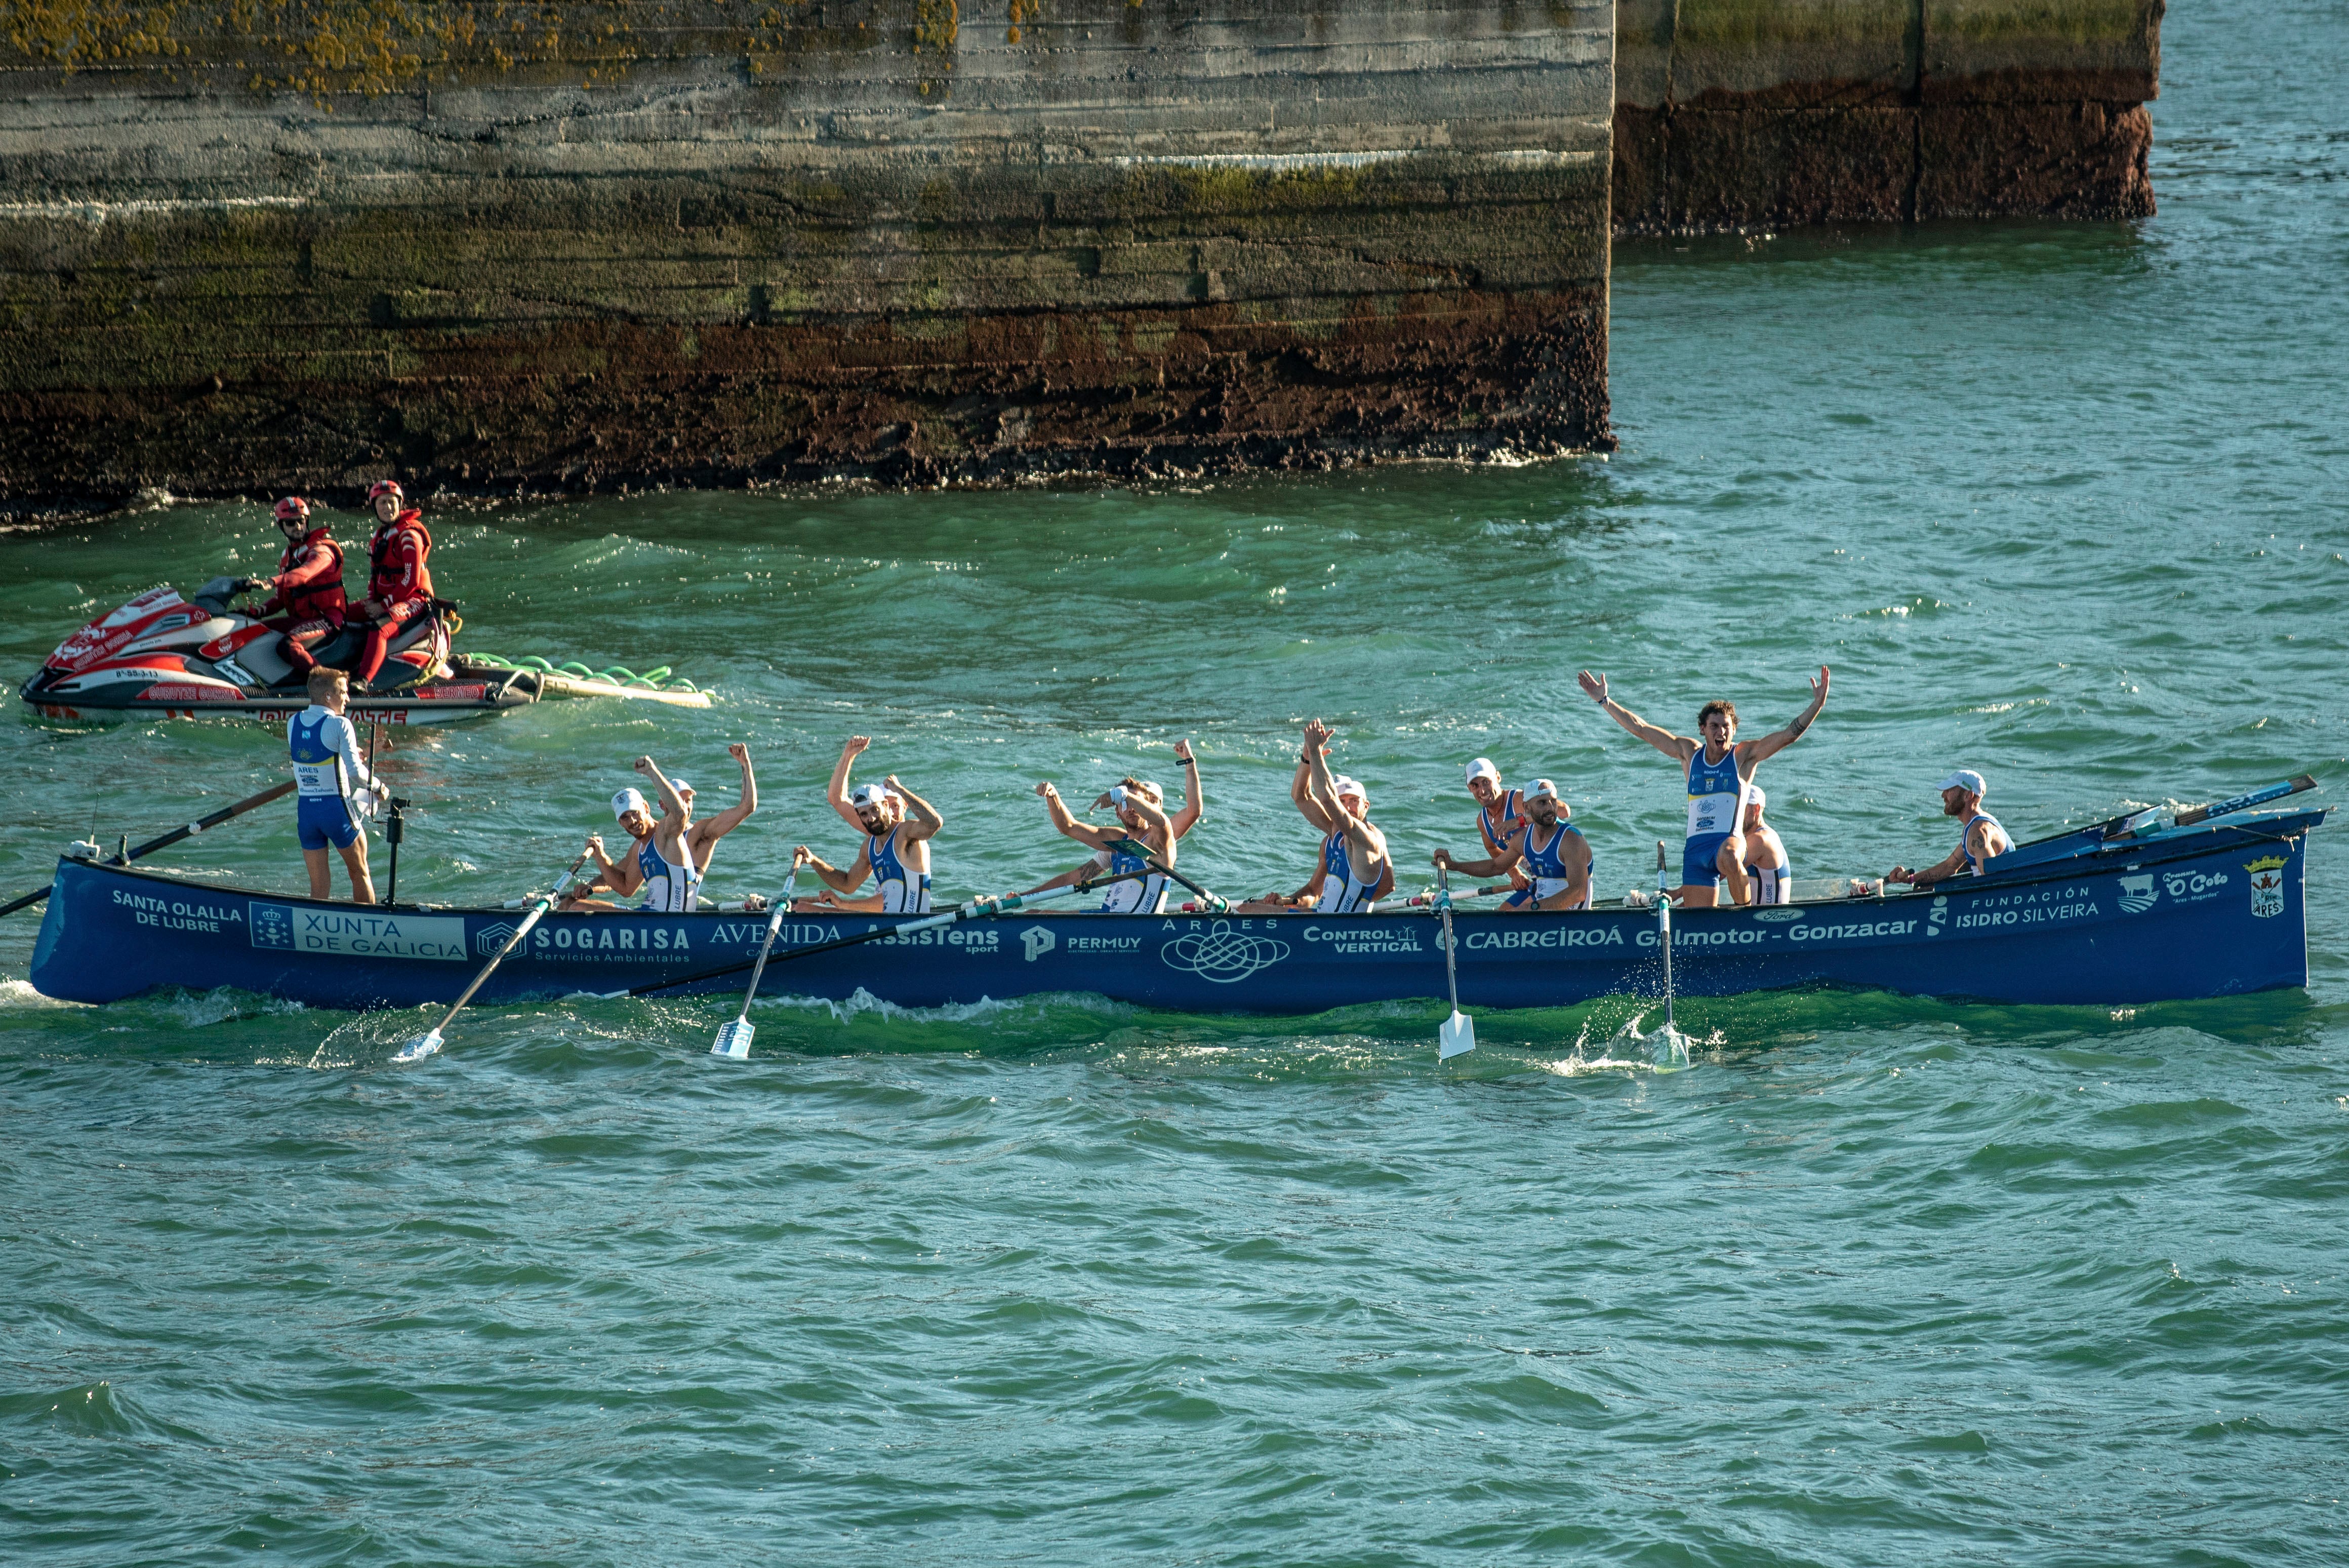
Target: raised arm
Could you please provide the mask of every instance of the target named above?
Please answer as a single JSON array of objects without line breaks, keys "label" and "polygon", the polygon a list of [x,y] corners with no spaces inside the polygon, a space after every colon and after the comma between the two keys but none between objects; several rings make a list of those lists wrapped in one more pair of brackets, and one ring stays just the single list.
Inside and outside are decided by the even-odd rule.
[{"label": "raised arm", "polygon": [[671,784],[649,756],[639,756],[634,765],[635,771],[653,784],[667,820],[673,821],[684,815],[683,801]]},{"label": "raised arm", "polygon": [[1812,683],[1813,700],[1806,711],[1783,729],[1738,745],[1748,766],[1762,761],[1792,744],[1808,730],[1822,711],[1828,694],[1830,670],[1823,665]]},{"label": "raised arm", "polygon": [[736,742],[728,746],[729,753],[738,763],[742,779],[737,805],[694,826],[695,835],[703,842],[711,842],[730,832],[756,811],[758,803],[757,791],[752,763],[746,744]]},{"label": "raised arm", "polygon": [[1122,827],[1103,828],[1078,821],[1071,812],[1052,784],[1047,780],[1035,786],[1035,793],[1045,801],[1056,830],[1064,836],[1099,849],[1106,849],[1127,836]]},{"label": "raised arm", "polygon": [[1178,839],[1188,833],[1202,817],[1204,807],[1204,793],[1198,766],[1191,742],[1187,738],[1177,742],[1174,753],[1184,770],[1185,802],[1184,807],[1171,817],[1174,838]]},{"label": "raised arm", "polygon": [[1293,802],[1309,822],[1324,833],[1333,830],[1330,813],[1311,796],[1309,789],[1310,764],[1304,753],[1300,752],[1299,761],[1292,781],[1290,794]]},{"label": "raised arm", "polygon": [[850,804],[849,779],[853,763],[871,743],[870,737],[856,735],[847,741],[835,765],[828,788],[828,803],[839,816],[861,833],[864,832],[864,825]]},{"label": "raised arm", "polygon": [[1613,701],[1609,693],[1607,675],[1583,670],[1577,679],[1582,690],[1598,702],[1605,712],[1630,734],[1676,760],[1687,762],[1700,742],[1671,732],[1651,723]]},{"label": "raised arm", "polygon": [[[1176,836],[1172,828],[1171,818],[1137,792],[1129,792],[1124,804],[1143,821],[1144,838],[1140,846],[1144,850],[1156,855],[1162,863],[1170,866],[1174,862]],[[1166,846],[1162,853],[1154,849],[1146,840],[1153,836]],[[1120,838],[1132,836],[1121,832]]]},{"label": "raised arm", "polygon": [[1309,722],[1305,730],[1304,756],[1306,768],[1305,798],[1317,809],[1307,813],[1325,831],[1335,831],[1340,820],[1334,787],[1334,780],[1327,762],[1326,748],[1335,732],[1317,719]]},{"label": "raised arm", "polygon": [[908,811],[904,839],[907,842],[931,838],[945,826],[945,819],[932,805],[906,786],[892,774],[885,781],[887,787],[905,802]]},{"label": "raised arm", "polygon": [[1090,858],[1080,866],[1020,892],[1017,897],[1025,898],[1061,888],[1075,885],[1101,874],[1102,869],[1099,860]]}]

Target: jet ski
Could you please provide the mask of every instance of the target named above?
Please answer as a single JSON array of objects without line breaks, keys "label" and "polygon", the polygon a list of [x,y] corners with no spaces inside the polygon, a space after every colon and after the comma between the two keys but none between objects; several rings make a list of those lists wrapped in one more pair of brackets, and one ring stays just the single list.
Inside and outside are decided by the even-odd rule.
[{"label": "jet ski", "polygon": [[[185,599],[172,586],[157,586],[89,623],[61,644],[20,691],[21,699],[45,718],[72,720],[142,713],[171,717],[239,715],[274,719],[307,706],[305,678],[285,657],[281,634],[231,604],[254,580],[223,576]],[[411,724],[441,722],[525,705],[543,695],[542,676],[533,670],[473,665],[450,654],[451,635],[461,624],[449,601],[434,600],[431,611],[402,628],[368,693],[350,696],[352,718]],[[314,654],[322,665],[353,670],[364,652],[367,627],[355,621],[316,646]]]}]

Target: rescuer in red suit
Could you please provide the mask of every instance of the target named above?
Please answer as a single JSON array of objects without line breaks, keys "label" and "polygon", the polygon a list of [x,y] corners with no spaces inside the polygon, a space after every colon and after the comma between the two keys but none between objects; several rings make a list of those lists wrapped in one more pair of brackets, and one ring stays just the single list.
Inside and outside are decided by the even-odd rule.
[{"label": "rescuer in red suit", "polygon": [[344,626],[348,612],[343,583],[344,556],[340,546],[329,536],[326,524],[312,525],[306,500],[290,495],[276,504],[274,519],[288,541],[275,576],[267,579],[246,579],[250,588],[268,587],[271,596],[253,611],[264,624],[281,633],[286,658],[299,675],[318,668],[312,649]]},{"label": "rescuer in red suit", "polygon": [[390,642],[407,624],[429,612],[434,593],[428,564],[432,543],[418,509],[408,505],[400,485],[386,479],[372,485],[368,500],[379,521],[369,544],[371,569],[367,596],[357,607],[357,618],[372,623],[357,678],[369,687],[385,662]]}]

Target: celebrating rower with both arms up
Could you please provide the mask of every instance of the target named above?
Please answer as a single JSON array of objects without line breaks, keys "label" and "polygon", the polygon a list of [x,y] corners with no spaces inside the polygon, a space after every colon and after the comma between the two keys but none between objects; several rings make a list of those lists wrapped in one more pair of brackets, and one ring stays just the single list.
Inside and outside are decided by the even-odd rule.
[{"label": "celebrating rower with both arms up", "polygon": [[[1758,875],[1749,851],[1748,822],[1760,820],[1749,808],[1755,791],[1752,776],[1759,763],[1796,742],[1817,719],[1826,701],[1831,672],[1823,665],[1812,685],[1813,700],[1806,710],[1785,728],[1752,741],[1736,741],[1737,717],[1733,703],[1718,698],[1704,704],[1698,714],[1702,739],[1677,735],[1650,722],[1613,701],[1606,675],[1580,671],[1578,683],[1622,729],[1683,765],[1689,813],[1682,868],[1682,883],[1672,894],[1691,908],[1713,907],[1718,886],[1727,885],[1732,904],[1750,904]],[[1767,837],[1780,862],[1771,890],[1791,889],[1783,848],[1773,831]]]},{"label": "celebrating rower with both arms up", "polygon": [[[700,888],[718,841],[750,817],[759,805],[755,775],[747,746],[737,742],[727,749],[740,769],[741,787],[736,805],[702,822],[693,820],[694,788],[683,777],[668,778],[649,755],[637,758],[634,769],[653,785],[663,815],[656,821],[649,814],[645,794],[632,786],[614,795],[611,805],[619,826],[631,838],[631,847],[616,863],[607,856],[601,835],[590,835],[585,846],[598,870],[558,906],[564,912],[612,912],[626,909],[659,912],[688,912],[698,907]],[[599,889],[624,898],[642,896],[632,907],[593,898]],[[764,908],[763,900],[753,898],[749,907]]]},{"label": "celebrating rower with both arms up", "polygon": [[[828,802],[836,813],[866,836],[846,868],[833,867],[803,844],[794,848],[793,867],[812,867],[826,885],[824,893],[793,902],[795,911],[926,914],[932,909],[930,840],[946,826],[942,815],[892,774],[882,784],[868,784],[850,790],[853,762],[872,744],[869,736],[852,736],[843,747],[829,784]],[[876,883],[876,894],[861,898],[852,897],[869,877]]]}]

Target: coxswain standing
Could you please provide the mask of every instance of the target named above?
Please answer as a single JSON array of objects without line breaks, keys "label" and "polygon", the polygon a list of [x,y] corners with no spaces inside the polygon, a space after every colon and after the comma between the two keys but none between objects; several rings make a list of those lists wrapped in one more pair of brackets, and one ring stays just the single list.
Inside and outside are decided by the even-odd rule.
[{"label": "coxswain standing", "polygon": [[1726,881],[1734,905],[1750,902],[1751,889],[1742,826],[1745,814],[1745,797],[1757,764],[1797,741],[1819,716],[1828,694],[1830,670],[1823,666],[1812,684],[1813,700],[1809,707],[1785,728],[1753,741],[1736,742],[1737,717],[1733,702],[1717,699],[1704,704],[1698,714],[1702,740],[1676,735],[1640,718],[1610,699],[1607,676],[1584,670],[1578,676],[1580,686],[1627,732],[1684,765],[1688,811],[1682,887],[1673,891],[1691,908],[1713,907],[1718,885]]},{"label": "coxswain standing", "polygon": [[344,559],[341,548],[329,535],[327,524],[312,525],[310,507],[304,498],[290,495],[279,501],[274,507],[274,523],[287,541],[275,575],[268,579],[245,578],[239,587],[247,591],[269,588],[269,597],[251,611],[254,618],[281,634],[284,654],[296,674],[305,676],[318,666],[312,648],[343,628],[348,613],[343,581]]},{"label": "coxswain standing", "polygon": [[[326,852],[330,846],[339,852],[348,873],[355,904],[375,903],[361,816],[388,794],[362,762],[355,730],[347,717],[347,679],[342,671],[316,667],[306,677],[310,706],[289,719],[286,735],[297,788],[297,830],[313,899],[325,900],[331,895],[331,867]],[[373,797],[365,806],[355,803],[353,796],[362,791]]]},{"label": "coxswain standing", "polygon": [[1980,809],[1987,791],[1983,775],[1972,770],[1958,770],[1940,783],[1945,815],[1961,819],[1963,825],[1959,843],[1948,857],[1931,867],[1913,871],[1897,865],[1886,877],[1887,883],[1909,883],[1920,891],[1967,871],[1977,877],[1986,873],[1990,860],[2013,849],[2013,842],[1996,818]]},{"label": "coxswain standing", "polygon": [[357,687],[371,693],[392,641],[407,625],[429,612],[435,593],[428,564],[432,544],[418,508],[409,506],[400,485],[386,479],[371,486],[368,498],[378,522],[369,543],[370,576],[367,596],[356,607],[356,618],[371,624],[357,676]]},{"label": "coxswain standing", "polygon": [[[802,911],[921,914],[931,911],[931,839],[944,827],[944,816],[892,774],[883,785],[866,784],[850,791],[851,764],[871,743],[869,736],[852,736],[844,745],[830,783],[828,799],[835,812],[864,832],[866,840],[846,868],[832,867],[804,844],[794,850],[794,864],[812,867],[830,891],[794,905]],[[876,894],[861,899],[849,899],[869,874],[877,885]]]},{"label": "coxswain standing", "polygon": [[1134,877],[1108,886],[1098,912],[1114,914],[1163,914],[1168,877],[1150,866],[1154,858],[1162,866],[1174,865],[1179,836],[1160,805],[1136,784],[1121,783],[1104,796],[1121,826],[1110,829],[1077,821],[1049,780],[1036,785],[1036,792],[1046,803],[1055,828],[1064,836],[1094,847],[1098,854],[1075,874],[1060,877],[1029,890],[1025,897],[1098,875]]},{"label": "coxswain standing", "polygon": [[654,784],[663,813],[649,836],[637,846],[636,860],[641,875],[637,884],[645,895],[636,909],[668,913],[691,912],[698,907],[700,888],[718,841],[757,811],[757,790],[752,764],[746,745],[737,742],[727,748],[741,771],[740,793],[736,805],[699,824],[692,819],[694,790],[685,780],[667,778],[649,755],[636,759],[634,769]]},{"label": "coxswain standing", "polygon": [[1435,851],[1433,863],[1439,868],[1456,869],[1470,877],[1484,877],[1523,868],[1529,885],[1502,905],[1502,913],[1544,912],[1590,908],[1593,854],[1581,833],[1563,821],[1557,794],[1550,780],[1537,780],[1520,796],[1526,817],[1496,851],[1482,860],[1456,861],[1445,848]]}]

